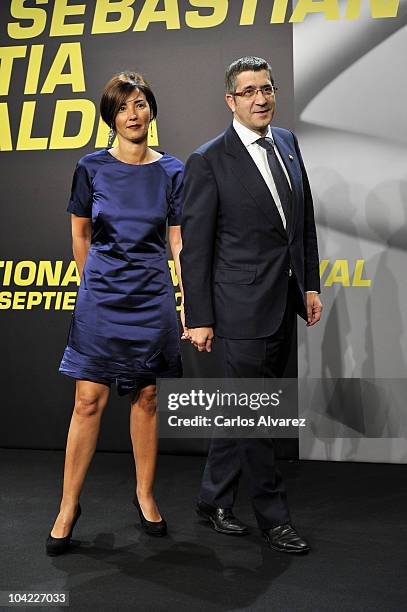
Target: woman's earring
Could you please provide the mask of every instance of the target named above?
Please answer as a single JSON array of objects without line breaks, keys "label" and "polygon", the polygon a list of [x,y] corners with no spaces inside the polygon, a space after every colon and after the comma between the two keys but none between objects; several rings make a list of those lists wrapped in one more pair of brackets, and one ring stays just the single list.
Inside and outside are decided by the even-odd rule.
[{"label": "woman's earring", "polygon": [[109,132],[109,134],[107,148],[111,148],[113,145],[114,141],[116,137],[116,132],[114,128],[112,126]]}]

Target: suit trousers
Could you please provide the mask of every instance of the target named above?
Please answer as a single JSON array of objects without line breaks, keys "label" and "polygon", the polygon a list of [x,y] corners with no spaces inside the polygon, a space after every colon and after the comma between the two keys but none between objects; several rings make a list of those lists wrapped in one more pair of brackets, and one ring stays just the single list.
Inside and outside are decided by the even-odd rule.
[{"label": "suit trousers", "polygon": [[[269,438],[212,438],[200,490],[199,499],[215,507],[229,508],[233,506],[241,473],[244,472],[250,487],[249,492],[256,518],[260,529],[268,529],[291,521],[287,503],[285,486],[280,473],[276,467],[273,440]],[[245,339],[216,338],[216,342],[220,344],[221,357],[225,378],[282,378],[288,360],[296,318],[296,305],[299,291],[295,280],[291,276],[289,286],[285,311],[281,325],[275,333],[265,338]]]}]

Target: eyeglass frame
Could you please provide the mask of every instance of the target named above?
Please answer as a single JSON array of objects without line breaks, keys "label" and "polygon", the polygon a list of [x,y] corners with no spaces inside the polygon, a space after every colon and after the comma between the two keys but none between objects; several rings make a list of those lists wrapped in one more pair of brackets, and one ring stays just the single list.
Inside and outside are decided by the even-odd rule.
[{"label": "eyeglass frame", "polygon": [[[249,99],[254,98],[260,90],[264,97],[269,97],[274,96],[276,91],[278,91],[278,87],[277,87],[273,84],[270,85],[265,85],[259,88],[249,87],[245,90],[241,92],[231,92],[231,95],[234,96],[245,97],[245,93],[247,93],[247,91],[251,89],[255,90],[253,94],[246,99]],[[272,92],[269,94],[265,94],[263,90],[264,88],[265,87],[272,87]]]}]

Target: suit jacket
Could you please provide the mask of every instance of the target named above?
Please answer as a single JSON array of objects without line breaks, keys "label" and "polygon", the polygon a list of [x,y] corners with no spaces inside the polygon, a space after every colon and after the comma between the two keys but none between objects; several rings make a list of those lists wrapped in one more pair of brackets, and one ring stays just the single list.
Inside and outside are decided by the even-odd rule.
[{"label": "suit jacket", "polygon": [[293,193],[290,223],[286,231],[272,196],[256,165],[231,124],[225,132],[196,150],[188,159],[185,170],[185,194],[182,233],[181,267],[185,298],[186,325],[190,327],[213,326],[217,335],[232,338],[256,338],[268,336],[277,330],[282,320],[286,306],[290,267],[297,282],[299,299],[296,308],[299,315],[306,319],[304,292],[308,290],[320,291],[319,262],[317,240],[311,191],[296,137],[293,133],[285,129],[272,127],[272,135],[290,177]]}]

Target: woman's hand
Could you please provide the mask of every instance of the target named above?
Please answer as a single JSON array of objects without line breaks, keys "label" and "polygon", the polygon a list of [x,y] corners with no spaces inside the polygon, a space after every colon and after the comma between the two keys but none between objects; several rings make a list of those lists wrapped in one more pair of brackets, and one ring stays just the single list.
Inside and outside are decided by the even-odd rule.
[{"label": "woman's hand", "polygon": [[181,340],[189,340],[190,338],[189,330],[188,329],[185,322],[185,317],[184,304],[181,304],[180,316],[181,324],[182,322],[183,332],[181,338]]}]

